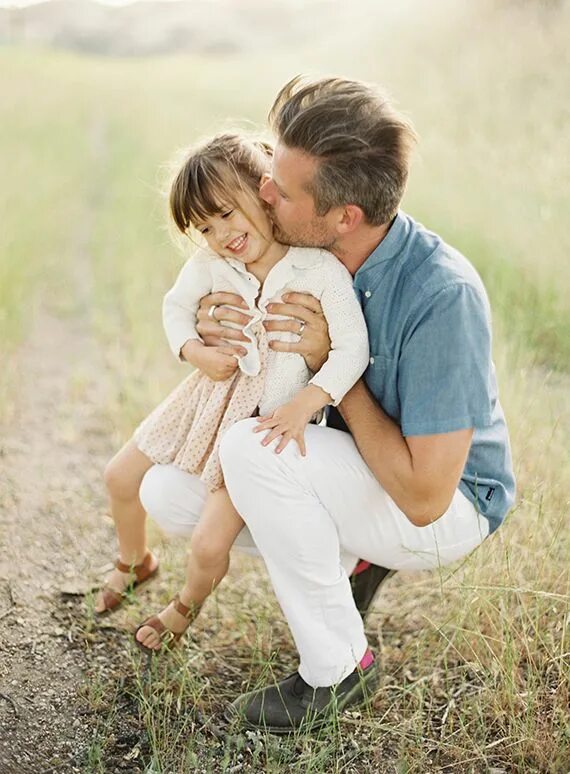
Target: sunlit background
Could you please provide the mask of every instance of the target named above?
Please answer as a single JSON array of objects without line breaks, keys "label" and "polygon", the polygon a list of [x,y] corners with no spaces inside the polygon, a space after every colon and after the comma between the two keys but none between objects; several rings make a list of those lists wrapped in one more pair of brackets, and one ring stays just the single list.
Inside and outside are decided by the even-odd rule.
[{"label": "sunlit background", "polygon": [[[264,127],[266,114],[279,85],[297,73],[335,73],[382,83],[414,121],[421,138],[403,208],[468,255],[485,280],[494,312],[495,350],[502,399],[511,432],[520,499],[505,527],[440,587],[423,576],[395,580],[383,598],[372,626],[384,656],[387,678],[368,723],[376,742],[361,747],[360,770],[383,771],[383,757],[416,772],[469,760],[497,771],[563,771],[568,761],[567,689],[568,497],[570,490],[570,366],[569,107],[570,13],[567,2],[515,2],[452,0],[373,2],[214,0],[96,4],[90,0],[54,0],[36,5],[0,2],[0,331],[3,367],[0,373],[0,414],[8,437],[26,422],[21,400],[33,379],[38,390],[47,392],[56,372],[67,374],[69,411],[63,423],[50,424],[51,449],[86,443],[80,414],[92,405],[91,430],[98,437],[84,509],[94,515],[105,509],[96,479],[105,459],[127,438],[135,425],[186,373],[168,352],[160,321],[161,300],[186,255],[169,235],[162,191],[174,153],[198,137],[228,126]],[[233,566],[233,583],[218,592],[218,621],[246,595],[255,614],[259,566],[242,559]],[[94,561],[87,537],[73,547],[83,567]],[[172,750],[155,736],[153,755],[165,763]],[[213,647],[232,658],[222,631]],[[322,771],[339,770],[331,750]],[[86,488],[76,472],[67,489]],[[310,754],[303,749],[298,760],[306,769]],[[26,443],[33,446],[39,436],[27,431]],[[104,525],[107,546],[112,544],[110,524]],[[282,626],[282,647],[293,651]],[[58,329],[56,345],[45,334]]]}]

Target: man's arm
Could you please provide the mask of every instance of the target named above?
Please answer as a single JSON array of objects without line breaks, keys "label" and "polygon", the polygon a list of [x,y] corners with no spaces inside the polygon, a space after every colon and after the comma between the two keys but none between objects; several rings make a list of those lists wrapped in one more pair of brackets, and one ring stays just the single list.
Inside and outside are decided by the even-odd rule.
[{"label": "man's arm", "polygon": [[363,458],[375,477],[398,506],[413,524],[419,527],[427,526],[446,512],[454,495],[467,459],[474,429],[467,429],[433,435],[403,437],[400,428],[380,407],[368,390],[363,380],[359,380],[339,405],[340,412],[348,427]]}]

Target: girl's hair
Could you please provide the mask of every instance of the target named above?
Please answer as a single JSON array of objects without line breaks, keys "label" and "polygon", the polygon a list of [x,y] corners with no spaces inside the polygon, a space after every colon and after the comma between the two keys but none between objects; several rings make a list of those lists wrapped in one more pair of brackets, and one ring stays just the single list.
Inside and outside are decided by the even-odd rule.
[{"label": "girl's hair", "polygon": [[221,133],[188,150],[181,165],[172,182],[169,195],[169,207],[171,216],[179,231],[186,235],[191,226],[221,212],[230,205],[237,206],[237,195],[243,194],[255,205],[259,206],[259,187],[262,176],[269,171],[273,147],[264,141],[231,133]]}]

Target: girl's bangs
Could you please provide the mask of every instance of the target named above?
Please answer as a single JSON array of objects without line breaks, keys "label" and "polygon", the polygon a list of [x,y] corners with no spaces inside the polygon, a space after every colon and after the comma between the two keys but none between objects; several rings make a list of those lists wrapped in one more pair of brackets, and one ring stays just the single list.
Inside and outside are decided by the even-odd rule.
[{"label": "girl's bangs", "polygon": [[188,218],[192,225],[205,221],[209,217],[220,214],[230,205],[235,205],[236,189],[241,187],[238,179],[231,180],[227,168],[223,170],[210,163],[199,163],[194,171],[192,186],[192,194],[190,198],[188,209]]}]

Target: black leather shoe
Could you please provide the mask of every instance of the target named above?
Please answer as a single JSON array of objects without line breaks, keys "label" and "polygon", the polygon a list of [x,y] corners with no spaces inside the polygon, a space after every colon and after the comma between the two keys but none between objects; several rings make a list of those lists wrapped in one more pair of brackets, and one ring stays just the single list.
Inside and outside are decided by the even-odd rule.
[{"label": "black leather shoe", "polygon": [[350,577],[353,596],[357,609],[364,619],[370,608],[379,588],[382,583],[396,572],[392,570],[372,564],[370,564],[366,569]]},{"label": "black leather shoe", "polygon": [[349,675],[336,686],[313,688],[307,684],[297,672],[278,683],[240,696],[226,708],[225,717],[231,721],[236,720],[245,728],[262,730],[277,734],[285,734],[297,731],[307,733],[321,728],[333,719],[336,713],[342,711],[349,706],[361,704],[370,700],[379,683],[379,668],[375,659],[365,670],[359,668]]}]

